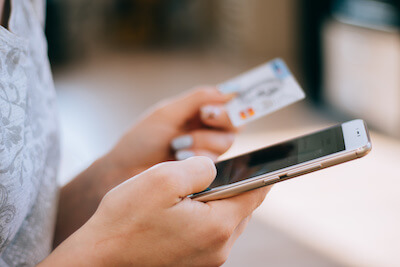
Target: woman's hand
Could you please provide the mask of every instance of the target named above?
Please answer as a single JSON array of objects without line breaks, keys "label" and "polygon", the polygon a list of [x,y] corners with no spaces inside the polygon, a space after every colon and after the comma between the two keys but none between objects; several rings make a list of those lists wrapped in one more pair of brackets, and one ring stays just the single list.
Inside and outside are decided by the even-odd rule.
[{"label": "woman's hand", "polygon": [[212,161],[206,157],[193,157],[186,160],[159,164],[117,186],[104,197],[97,210],[90,220],[81,228],[60,245],[42,264],[46,266],[202,266],[219,266],[226,260],[233,244],[244,229],[253,210],[261,204],[269,188],[263,188],[247,192],[231,198],[203,203],[187,198],[187,195],[204,190],[215,178],[216,170]]},{"label": "woman's hand", "polygon": [[180,160],[193,156],[206,156],[214,160],[231,146],[233,142],[235,129],[232,125],[223,106],[231,97],[220,93],[215,87],[203,87],[191,91],[175,98],[166,100],[158,104],[145,115],[139,121],[131,130],[126,133],[112,151],[105,156],[106,161],[116,169],[122,171],[118,176],[130,177],[158,163],[176,159]]},{"label": "woman's hand", "polygon": [[214,160],[232,145],[234,129],[222,105],[230,99],[214,88],[200,88],[173,99],[167,100],[159,104],[145,115],[120,141],[111,152],[96,161],[86,170],[61,189],[54,243],[55,247],[80,227],[90,218],[97,208],[100,201],[107,192],[127,179],[141,172],[158,163],[175,159],[176,155],[180,159],[195,155],[204,155]]}]

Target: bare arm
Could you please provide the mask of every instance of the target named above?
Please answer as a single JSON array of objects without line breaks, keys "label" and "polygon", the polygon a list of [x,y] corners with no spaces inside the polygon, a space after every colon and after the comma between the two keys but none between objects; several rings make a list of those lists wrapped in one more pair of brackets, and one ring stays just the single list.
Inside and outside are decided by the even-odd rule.
[{"label": "bare arm", "polygon": [[8,0],[0,0],[0,22],[3,27],[7,28],[8,26],[8,22],[10,14],[10,1]]},{"label": "bare arm", "polygon": [[2,20],[3,16],[4,2],[6,0],[0,0],[0,22]]},{"label": "bare arm", "polygon": [[94,213],[104,195],[111,189],[123,181],[128,177],[122,173],[118,173],[106,156],[94,162],[90,167],[80,174],[73,180],[61,189],[60,197],[58,207],[57,221],[53,246],[55,247],[59,244],[84,224]]}]

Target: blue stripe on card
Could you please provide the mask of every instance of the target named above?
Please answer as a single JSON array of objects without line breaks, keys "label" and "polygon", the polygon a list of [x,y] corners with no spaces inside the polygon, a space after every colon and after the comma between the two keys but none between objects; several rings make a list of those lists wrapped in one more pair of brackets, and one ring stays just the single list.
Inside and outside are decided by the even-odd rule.
[{"label": "blue stripe on card", "polygon": [[271,62],[273,70],[277,78],[282,79],[284,79],[292,74],[290,72],[286,65],[282,59],[276,59]]}]

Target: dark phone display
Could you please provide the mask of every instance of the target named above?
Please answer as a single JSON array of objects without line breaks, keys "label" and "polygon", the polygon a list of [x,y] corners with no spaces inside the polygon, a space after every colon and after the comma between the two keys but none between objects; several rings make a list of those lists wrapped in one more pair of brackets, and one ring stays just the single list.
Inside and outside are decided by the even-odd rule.
[{"label": "dark phone display", "polygon": [[217,171],[217,176],[209,188],[214,188],[220,186],[237,182],[288,167],[328,155],[334,153],[345,150],[344,140],[341,125],[306,136],[294,139],[265,148],[227,160],[216,163]]}]

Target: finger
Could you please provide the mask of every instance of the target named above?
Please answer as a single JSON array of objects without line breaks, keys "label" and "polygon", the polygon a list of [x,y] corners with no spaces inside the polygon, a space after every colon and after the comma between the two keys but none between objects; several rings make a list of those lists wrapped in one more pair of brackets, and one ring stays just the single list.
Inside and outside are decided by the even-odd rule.
[{"label": "finger", "polygon": [[216,154],[221,154],[225,152],[230,148],[233,143],[235,137],[234,133],[222,131],[201,129],[193,131],[188,134],[179,136],[173,139],[171,143],[171,147],[175,150],[188,149],[188,148],[195,149],[207,150],[212,152]]},{"label": "finger", "polygon": [[194,149],[192,150],[178,150],[175,154],[175,155],[176,160],[184,160],[191,157],[198,156],[204,156],[210,158],[213,162],[217,161],[219,155],[212,152],[206,150]]},{"label": "finger", "polygon": [[218,104],[216,105],[206,105],[201,107],[200,112],[200,116],[201,120],[205,125],[221,129],[225,129],[231,131],[237,131],[237,129],[232,123],[224,106],[225,105]]},{"label": "finger", "polygon": [[211,151],[217,154],[221,154],[227,151],[232,145],[234,141],[235,135],[231,132],[227,132],[212,130],[197,130],[190,133],[193,138],[193,142],[192,149],[199,149]]},{"label": "finger", "polygon": [[214,87],[210,86],[206,86],[204,87],[198,88],[169,101],[165,102],[161,110],[164,117],[170,121],[176,124],[176,126],[181,126],[189,120],[195,117],[199,112],[201,107],[210,104],[219,104],[227,102],[231,97],[230,95],[223,94]]},{"label": "finger", "polygon": [[154,198],[157,198],[166,203],[170,203],[175,204],[188,195],[205,190],[209,186],[216,176],[216,167],[212,160],[206,157],[194,157],[181,161],[167,162],[159,164],[138,175],[138,178],[142,184],[141,191],[150,195]]},{"label": "finger", "polygon": [[247,226],[251,218],[251,216],[248,216],[241,221],[235,229],[231,236],[226,244],[227,249],[230,250],[233,246],[235,242],[243,232]]},{"label": "finger", "polygon": [[222,247],[220,250],[219,257],[222,257],[222,261],[225,261],[228,257],[235,242],[242,233],[246,227],[250,219],[251,218],[247,217],[243,219],[239,224],[232,232],[226,242],[222,243]]},{"label": "finger", "polygon": [[249,216],[263,201],[266,195],[269,191],[271,187],[267,186],[246,192],[230,198],[208,202],[207,202],[210,206],[214,213],[217,218],[226,218],[227,221],[232,222],[235,226],[239,224],[244,218]]}]

